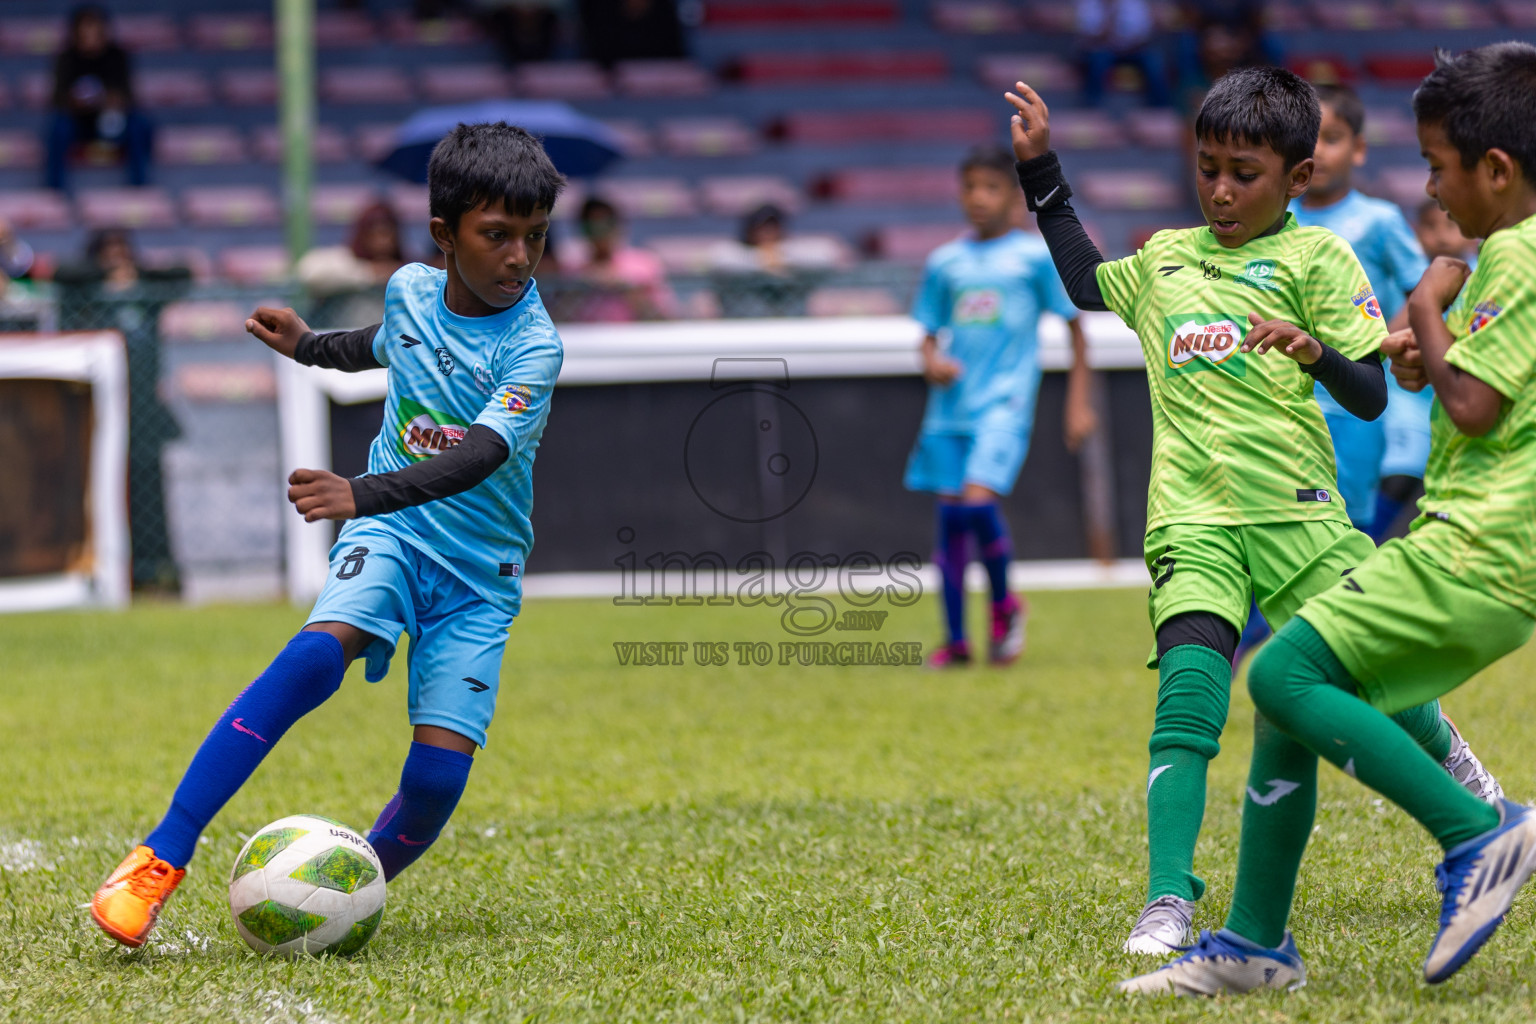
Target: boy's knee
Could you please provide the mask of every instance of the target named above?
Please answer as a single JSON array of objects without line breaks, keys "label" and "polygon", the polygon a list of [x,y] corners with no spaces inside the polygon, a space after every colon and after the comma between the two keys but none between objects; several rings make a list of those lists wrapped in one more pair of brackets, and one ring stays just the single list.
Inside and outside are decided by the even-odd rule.
[{"label": "boy's knee", "polygon": [[1305,657],[1282,638],[1276,638],[1259,649],[1249,667],[1247,681],[1250,696],[1258,712],[1271,722],[1283,722],[1289,707],[1293,702],[1290,692],[1290,677],[1298,658]]}]

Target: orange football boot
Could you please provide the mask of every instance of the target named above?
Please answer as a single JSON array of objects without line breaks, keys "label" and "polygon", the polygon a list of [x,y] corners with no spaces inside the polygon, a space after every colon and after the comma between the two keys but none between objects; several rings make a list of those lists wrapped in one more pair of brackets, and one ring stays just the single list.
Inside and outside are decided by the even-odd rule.
[{"label": "orange football boot", "polygon": [[177,869],[156,856],[149,846],[141,845],[128,855],[97,891],[91,903],[91,914],[96,923],[115,940],[130,947],[140,947],[154,926],[164,904],[186,874],[185,869]]}]

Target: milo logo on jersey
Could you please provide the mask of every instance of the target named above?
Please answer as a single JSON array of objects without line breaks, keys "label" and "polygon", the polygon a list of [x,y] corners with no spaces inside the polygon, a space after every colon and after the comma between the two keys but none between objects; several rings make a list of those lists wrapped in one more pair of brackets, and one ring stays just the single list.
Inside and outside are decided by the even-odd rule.
[{"label": "milo logo on jersey", "polygon": [[416,459],[428,458],[458,445],[466,435],[467,427],[453,421],[445,414],[428,409],[408,399],[402,398],[397,412],[396,429],[401,451],[409,457]]},{"label": "milo logo on jersey", "polygon": [[1237,319],[1218,314],[1200,312],[1173,315],[1165,319],[1166,375],[1171,376],[1219,367],[1236,376],[1245,376],[1245,360],[1239,350],[1244,333]]},{"label": "milo logo on jersey", "polygon": [[953,324],[958,325],[988,325],[997,323],[1001,320],[1002,302],[1002,295],[997,289],[987,288],[974,288],[961,291],[955,301],[953,313]]}]

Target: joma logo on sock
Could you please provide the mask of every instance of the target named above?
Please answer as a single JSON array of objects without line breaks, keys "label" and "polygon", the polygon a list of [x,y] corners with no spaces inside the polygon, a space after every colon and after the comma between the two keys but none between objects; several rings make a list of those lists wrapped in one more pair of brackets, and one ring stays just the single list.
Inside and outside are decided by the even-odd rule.
[{"label": "joma logo on sock", "polygon": [[1281,779],[1273,779],[1268,781],[1269,791],[1261,795],[1252,787],[1247,787],[1247,794],[1254,803],[1260,806],[1269,806],[1274,804],[1299,788],[1299,783]]}]

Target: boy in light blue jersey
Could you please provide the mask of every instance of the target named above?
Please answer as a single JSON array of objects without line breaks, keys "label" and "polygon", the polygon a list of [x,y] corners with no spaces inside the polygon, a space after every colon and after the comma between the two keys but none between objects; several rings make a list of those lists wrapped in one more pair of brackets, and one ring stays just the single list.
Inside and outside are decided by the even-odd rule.
[{"label": "boy in light blue jersey", "polygon": [[408,702],[413,739],[395,796],[386,804],[369,837],[389,881],[432,845],[463,793],[475,748],[484,745],[495,704],[507,631],[519,609],[521,570],[531,547],[531,470],[562,359],[561,343],[532,281],[563,180],[532,135],[504,124],[460,125],[435,148],[429,165],[430,231],[446,259],[445,271],[413,263],[396,272],[388,283],[384,321],[359,331],[314,335],[291,309],[257,309],[245,328],[274,350],[301,363],[354,371],[385,366],[389,371],[383,425],[369,452],[369,475],[349,480],[328,472],[300,469],[291,474],[288,498],[307,521],[346,520],[331,554],[329,578],[305,625],[272,664],[233,701],[200,747],[159,824],[104,883],[92,903],[93,919],[119,943],[141,946],[182,876],[202,831],[293,723],[337,692],[347,665],[362,655],[370,683],[382,680],[401,634],[410,636]]},{"label": "boy in light blue jersey", "polygon": [[928,259],[912,315],[925,330],[922,352],[925,378],[931,384],[924,418],[906,470],[905,487],[938,495],[938,534],[935,562],[940,570],[948,640],[929,657],[932,667],[960,666],[972,660],[964,624],[964,576],[973,537],[989,577],[992,605],[989,660],[996,665],[1013,662],[1023,650],[1027,606],[1008,590],[1007,574],[1013,550],[998,498],[1011,492],[1028,450],[1040,377],[1036,328],[1041,314],[1050,311],[1068,320],[1074,353],[1066,405],[1066,437],[1073,448],[1094,429],[1084,337],[1074,307],[1065,293],[1043,241],[1014,227],[1020,209],[1011,155],[999,146],[978,146],[961,164],[961,203],[973,232],[935,249]]}]

